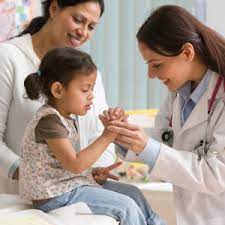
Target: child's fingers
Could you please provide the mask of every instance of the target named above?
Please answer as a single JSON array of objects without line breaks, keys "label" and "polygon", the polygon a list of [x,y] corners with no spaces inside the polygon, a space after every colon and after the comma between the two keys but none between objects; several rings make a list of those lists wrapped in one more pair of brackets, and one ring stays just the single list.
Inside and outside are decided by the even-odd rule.
[{"label": "child's fingers", "polygon": [[109,121],[110,121],[110,116],[108,110],[104,110],[103,113],[104,117]]},{"label": "child's fingers", "polygon": [[101,122],[104,122],[105,121],[105,117],[103,115],[99,115],[99,120],[100,118]]},{"label": "child's fingers", "polygon": [[124,109],[120,107],[116,107],[114,111],[114,114],[117,120],[120,120],[124,117],[125,113]]},{"label": "child's fingers", "polygon": [[94,170],[95,174],[96,175],[104,175],[105,173],[105,168],[108,168],[106,167],[97,167],[92,169],[92,174]]},{"label": "child's fingers", "polygon": [[125,114],[124,118],[120,121],[122,122],[128,123],[129,114]]},{"label": "child's fingers", "polygon": [[110,178],[114,180],[119,180],[119,177],[114,175],[110,173],[108,174],[108,178]]},{"label": "child's fingers", "polygon": [[120,166],[121,164],[122,166],[122,162],[120,161],[121,162],[117,162],[107,167],[106,167],[104,172],[107,173],[108,173],[112,170]]},{"label": "child's fingers", "polygon": [[102,121],[107,121],[107,118],[103,115],[99,115],[99,119]]},{"label": "child's fingers", "polygon": [[103,115],[99,115],[99,118],[102,123],[106,128],[107,124],[108,126],[109,120],[106,119]]},{"label": "child's fingers", "polygon": [[114,114],[114,109],[113,108],[109,108],[108,111],[109,117],[110,115],[110,120],[112,120],[116,119],[116,116]]},{"label": "child's fingers", "polygon": [[127,118],[130,116],[127,114],[121,114],[117,119],[117,121],[121,121],[122,122],[127,121]]},{"label": "child's fingers", "polygon": [[100,175],[102,176],[95,176],[93,177],[96,182],[101,185],[105,183],[107,179],[107,178],[108,177],[104,176]]},{"label": "child's fingers", "polygon": [[119,116],[123,114],[124,114],[124,112],[123,108],[122,108],[118,106],[118,108],[117,106],[114,110],[114,115],[118,117]]}]

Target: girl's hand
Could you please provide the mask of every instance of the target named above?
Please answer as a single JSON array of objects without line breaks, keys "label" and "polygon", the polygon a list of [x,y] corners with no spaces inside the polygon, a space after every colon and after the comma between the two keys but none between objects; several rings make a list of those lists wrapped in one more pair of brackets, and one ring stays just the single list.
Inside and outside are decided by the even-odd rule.
[{"label": "girl's hand", "polygon": [[97,183],[101,185],[105,183],[108,178],[110,178],[114,180],[118,180],[120,179],[116,176],[110,173],[111,171],[112,170],[118,167],[122,164],[122,162],[118,162],[116,163],[115,163],[107,167],[98,167],[93,169],[92,171],[92,175],[94,179]]},{"label": "girl's hand", "polygon": [[118,134],[116,137],[115,142],[136,153],[141,153],[146,145],[149,137],[146,135],[143,129],[136,125],[131,124],[123,122],[116,121],[112,121],[108,127],[107,128],[108,131],[114,132]]},{"label": "girl's hand", "polygon": [[15,180],[19,180],[19,168],[17,168],[13,175],[12,179]]},{"label": "girl's hand", "polygon": [[124,110],[120,107],[115,107],[117,108],[112,109],[114,108],[109,108],[108,110],[104,110],[103,113],[103,115],[99,115],[99,118],[104,126],[105,127],[107,127],[110,123],[112,121],[120,121],[127,122],[127,119],[129,115],[127,114],[125,114]]}]

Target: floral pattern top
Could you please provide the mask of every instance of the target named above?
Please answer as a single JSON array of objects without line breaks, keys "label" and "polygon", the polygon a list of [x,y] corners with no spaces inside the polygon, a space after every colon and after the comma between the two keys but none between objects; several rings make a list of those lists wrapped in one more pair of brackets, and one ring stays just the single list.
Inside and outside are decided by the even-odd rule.
[{"label": "floral pattern top", "polygon": [[[56,109],[48,105],[43,105],[36,113],[33,118],[28,124],[22,141],[20,161],[20,177],[19,182],[20,190],[20,194],[22,198],[30,200],[39,200],[52,198],[70,191],[75,188],[83,185],[100,186],[95,182],[91,173],[91,169],[89,169],[80,174],[75,174],[63,168],[60,162],[55,157],[45,141],[37,141],[37,138],[35,130],[41,119],[47,116],[52,115],[57,116],[67,130],[67,138],[69,138],[76,152],[80,150],[76,147],[79,140],[79,135],[76,124],[76,120],[72,117],[68,119],[64,118]],[[39,135],[40,137],[40,130]]]}]

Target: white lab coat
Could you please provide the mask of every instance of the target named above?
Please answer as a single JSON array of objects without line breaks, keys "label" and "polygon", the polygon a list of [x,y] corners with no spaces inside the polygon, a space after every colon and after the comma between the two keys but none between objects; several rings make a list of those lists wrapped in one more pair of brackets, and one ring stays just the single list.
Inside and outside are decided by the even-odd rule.
[{"label": "white lab coat", "polygon": [[[18,162],[20,150],[20,143],[27,123],[32,117],[36,111],[43,103],[36,101],[28,100],[24,98],[25,89],[24,88],[24,80],[28,74],[32,73],[37,71],[40,61],[34,52],[32,43],[30,34],[28,34],[0,44],[0,193],[17,193],[18,189],[18,182],[10,180],[8,176],[10,169],[17,162]],[[79,117],[80,138],[81,148],[84,148],[102,132],[103,128],[99,119],[98,116],[107,106],[101,75],[98,71],[96,83],[94,90],[94,103],[92,108],[85,117]],[[106,166],[115,162],[114,146],[112,144],[103,154],[95,165],[96,166]]]},{"label": "white lab coat", "polygon": [[[191,151],[199,144],[200,140],[204,138],[207,123],[208,113],[208,103],[218,79],[218,75],[214,73],[211,78],[208,88],[191,113],[183,126],[181,126],[180,111],[181,113],[180,102],[180,98],[179,94],[176,96],[171,92],[157,115],[155,123],[155,128],[150,131],[150,136],[162,142],[161,137],[162,130],[168,127],[171,114],[173,113],[172,125],[174,133],[174,143],[172,148],[162,143],[160,152],[156,162],[150,173],[150,179],[162,180],[173,184],[173,190],[178,225],[225,225],[225,123],[224,90],[222,84],[216,98],[222,98],[219,102],[212,116],[209,132],[207,139],[210,144],[210,149],[208,155],[199,162],[196,152]],[[126,158],[129,162],[133,155],[130,151]]]}]

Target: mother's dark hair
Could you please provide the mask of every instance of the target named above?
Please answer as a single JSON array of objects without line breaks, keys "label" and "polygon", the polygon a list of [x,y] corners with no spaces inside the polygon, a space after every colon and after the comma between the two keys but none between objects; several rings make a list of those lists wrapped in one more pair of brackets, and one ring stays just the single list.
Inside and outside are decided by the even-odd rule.
[{"label": "mother's dark hair", "polygon": [[138,41],[146,44],[149,48],[158,53],[165,56],[174,56],[178,55],[182,52],[182,48],[184,44],[188,43],[192,44],[197,55],[200,59],[205,64],[212,70],[220,74],[225,76],[225,39],[215,31],[205,25],[196,18],[186,10],[181,7],[173,5],[165,5],[155,10],[147,19],[138,31],[137,36]]},{"label": "mother's dark hair", "polygon": [[[51,4],[53,0],[45,0],[42,4],[43,12],[43,16],[37,17],[33,19],[25,30],[20,33],[20,35],[30,33],[31,35],[37,32],[45,25],[48,20],[50,16],[49,9]],[[102,16],[102,15],[104,12],[105,5],[104,4],[104,0],[56,0],[60,8],[63,9],[67,7],[73,6],[84,3],[91,2],[95,2],[99,4],[101,12],[100,16]]]}]

